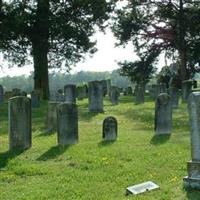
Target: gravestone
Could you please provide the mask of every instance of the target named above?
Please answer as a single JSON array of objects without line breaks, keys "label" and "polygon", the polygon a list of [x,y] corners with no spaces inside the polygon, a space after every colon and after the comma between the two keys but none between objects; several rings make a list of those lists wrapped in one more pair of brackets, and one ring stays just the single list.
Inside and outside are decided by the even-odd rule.
[{"label": "gravestone", "polygon": [[107,86],[107,80],[102,80],[103,90],[103,94],[104,98],[108,93]]},{"label": "gravestone", "polygon": [[76,103],[76,85],[72,84],[67,84],[69,85],[65,85],[64,88],[65,102],[70,103]]},{"label": "gravestone", "polygon": [[179,105],[179,89],[173,86],[172,85],[169,89],[169,93],[171,101],[171,104],[173,109],[177,109]]},{"label": "gravestone", "polygon": [[167,93],[167,88],[165,83],[162,83],[158,84],[159,89],[158,94],[158,95],[162,93]]},{"label": "gravestone", "polygon": [[187,166],[188,176],[184,177],[183,181],[186,188],[192,189],[196,189],[200,190],[200,92],[194,92],[190,94],[188,101],[188,107],[191,131],[191,154],[192,160],[187,163]]},{"label": "gravestone", "polygon": [[106,141],[112,140],[116,140],[117,138],[117,130],[118,132],[117,122],[116,118],[112,117],[108,117],[104,119],[103,124],[103,139]]},{"label": "gravestone", "polygon": [[92,112],[96,113],[103,112],[103,89],[102,82],[100,81],[92,81],[90,82],[89,83],[88,93],[89,99],[89,111]]},{"label": "gravestone", "polygon": [[2,85],[0,85],[0,104],[3,104],[4,100],[4,90]]},{"label": "gravestone", "polygon": [[155,108],[155,133],[156,135],[171,134],[172,128],[172,108],[170,100],[170,96],[169,95],[165,93],[161,93],[157,98]]},{"label": "gravestone", "polygon": [[31,147],[31,99],[26,97],[18,96],[19,97],[14,97],[9,99],[9,118],[8,123],[9,121],[9,148],[10,150],[17,149],[26,149]]},{"label": "gravestone", "polygon": [[22,95],[21,94],[21,93],[20,89],[17,88],[13,88],[12,91],[13,97],[18,96]]},{"label": "gravestone", "polygon": [[58,89],[56,93],[56,102],[64,102],[65,100],[64,93],[63,95],[63,90],[62,89]]},{"label": "gravestone", "polygon": [[51,133],[55,131],[57,131],[57,106],[60,104],[56,102],[48,102],[48,106],[47,119],[46,126],[47,124],[47,133]]},{"label": "gravestone", "polygon": [[32,107],[35,108],[39,107],[40,105],[40,98],[39,94],[35,91],[32,91],[31,94],[31,99]]},{"label": "gravestone", "polygon": [[26,97],[27,96],[27,92],[23,91],[22,91],[20,96],[22,96]]},{"label": "gravestone", "polygon": [[192,91],[193,80],[192,82],[192,80],[185,80],[187,81],[183,81],[182,84],[182,100],[183,102],[187,102],[188,98]]},{"label": "gravestone", "polygon": [[110,96],[110,92],[111,84],[111,79],[107,79],[106,81],[107,85],[107,95]]},{"label": "gravestone", "polygon": [[112,105],[117,105],[119,102],[119,95],[120,95],[117,87],[115,86],[111,86],[110,91],[110,98]]},{"label": "gravestone", "polygon": [[135,103],[138,104],[143,104],[144,103],[144,99],[145,87],[143,84],[138,84],[140,85],[136,85],[135,92],[136,97],[135,98]]},{"label": "gravestone", "polygon": [[67,145],[74,144],[78,142],[78,109],[76,104],[66,103],[62,103],[57,106],[57,120],[58,144],[61,145]]}]

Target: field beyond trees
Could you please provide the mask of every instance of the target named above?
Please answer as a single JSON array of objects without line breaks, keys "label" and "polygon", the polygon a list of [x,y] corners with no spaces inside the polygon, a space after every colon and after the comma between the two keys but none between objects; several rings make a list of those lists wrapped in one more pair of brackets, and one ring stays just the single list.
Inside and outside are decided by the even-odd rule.
[{"label": "field beyond trees", "polygon": [[[132,97],[121,96],[119,105],[113,107],[106,97],[104,102],[104,106],[105,113],[96,115],[88,113],[88,100],[78,101],[79,109],[79,143],[75,145],[63,147],[57,146],[57,142],[56,133],[49,135],[45,133],[45,122],[47,107],[47,102],[42,102],[41,108],[34,108],[32,111],[32,148],[22,152],[8,152],[8,122],[7,103],[0,107],[0,200],[59,200],[121,200],[125,199],[152,200],[174,200],[178,199],[182,200],[187,199],[196,200],[200,199],[200,192],[196,191],[185,191],[183,187],[183,177],[187,175],[186,164],[191,158],[190,134],[187,110],[187,104],[181,104],[180,108],[173,111],[173,131],[170,137],[165,136],[159,137],[154,137],[154,102],[147,99],[146,103],[142,105],[135,105]],[[118,122],[118,140],[114,142],[102,142],[102,127],[103,119],[108,116],[113,116],[117,118]],[[125,196],[125,187],[150,180],[160,185],[160,189],[136,196]]]}]

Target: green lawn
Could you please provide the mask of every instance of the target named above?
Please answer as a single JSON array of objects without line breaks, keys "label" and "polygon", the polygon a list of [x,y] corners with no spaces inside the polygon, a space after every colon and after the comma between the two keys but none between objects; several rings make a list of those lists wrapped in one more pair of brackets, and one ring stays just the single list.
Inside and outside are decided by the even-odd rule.
[{"label": "green lawn", "polygon": [[[105,113],[96,115],[88,113],[87,100],[78,102],[79,108],[79,143],[73,146],[61,147],[57,146],[57,141],[56,134],[46,135],[44,129],[47,106],[45,102],[37,109],[33,109],[32,119],[33,135],[33,141],[32,148],[23,152],[8,152],[7,115],[7,103],[0,107],[0,200],[41,200],[45,199],[52,200],[56,199],[63,200],[117,200],[130,199],[153,200],[157,199],[168,200],[185,199],[200,200],[200,192],[194,191],[184,191],[182,178],[187,175],[186,168],[186,162],[190,160],[191,151],[187,109],[186,104],[182,104],[180,109],[174,111],[173,118],[173,132],[171,137],[154,137],[154,102],[149,101],[143,105],[135,105],[133,102],[133,97],[126,97],[122,96],[118,106],[113,106],[106,98],[105,103]],[[104,118],[111,115],[118,119],[118,141],[106,143],[102,141],[102,123]],[[125,196],[125,188],[128,186],[141,183],[151,180],[159,185],[160,189],[136,196]]]}]

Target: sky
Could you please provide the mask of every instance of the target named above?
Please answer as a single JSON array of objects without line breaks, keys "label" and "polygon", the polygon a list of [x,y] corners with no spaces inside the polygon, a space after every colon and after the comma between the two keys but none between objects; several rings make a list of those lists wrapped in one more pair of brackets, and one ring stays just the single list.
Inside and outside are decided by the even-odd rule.
[{"label": "sky", "polygon": [[[105,34],[101,32],[97,32],[94,37],[97,41],[97,46],[96,46],[98,50],[92,57],[87,56],[84,61],[82,61],[76,64],[76,66],[73,66],[72,69],[71,73],[75,73],[81,71],[100,71],[98,72],[107,71],[111,71],[119,68],[118,64],[116,64],[120,61],[124,61],[126,60],[133,61],[137,60],[137,57],[133,50],[132,44],[128,44],[125,48],[121,47],[115,47],[115,43],[117,42],[116,38],[112,34],[111,30],[107,29],[105,33]],[[8,75],[11,76],[24,75],[29,75],[32,70],[33,72],[33,67],[31,66],[27,66],[19,68],[17,67],[13,67],[9,69],[8,70],[7,63],[2,59],[4,58],[0,58],[0,61],[4,67],[0,70],[0,77]],[[165,65],[164,64],[164,59],[161,57],[158,64],[158,68],[160,68]]]}]

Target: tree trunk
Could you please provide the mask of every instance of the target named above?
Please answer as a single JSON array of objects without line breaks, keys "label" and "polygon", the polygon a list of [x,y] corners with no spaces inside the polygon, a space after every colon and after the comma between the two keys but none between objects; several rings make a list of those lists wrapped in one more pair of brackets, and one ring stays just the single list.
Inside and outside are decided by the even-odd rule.
[{"label": "tree trunk", "polygon": [[31,37],[32,45],[32,50],[34,65],[34,89],[40,90],[42,92],[42,96],[45,101],[49,98],[49,90],[48,69],[48,59],[49,45],[48,41],[49,37],[49,0],[37,0],[37,5],[36,20],[33,29]]}]

